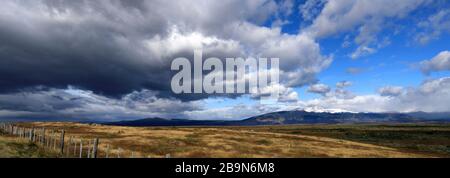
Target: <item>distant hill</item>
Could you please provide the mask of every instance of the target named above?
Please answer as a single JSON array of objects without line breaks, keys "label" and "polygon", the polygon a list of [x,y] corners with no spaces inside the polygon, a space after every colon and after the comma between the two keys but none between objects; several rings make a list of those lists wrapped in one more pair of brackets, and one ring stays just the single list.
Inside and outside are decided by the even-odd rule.
[{"label": "distant hill", "polygon": [[337,112],[333,113],[329,112],[309,112],[302,110],[295,110],[291,111],[283,111],[264,114],[237,121],[221,121],[199,120],[175,119],[151,118],[129,121],[124,121],[105,123],[107,125],[130,126],[246,126],[269,125],[279,125],[302,124],[327,124],[350,123],[405,123],[428,122],[450,122],[450,113],[426,113],[422,112],[408,113],[357,113],[343,112],[339,113]]},{"label": "distant hill", "polygon": [[450,112],[437,112],[433,113],[421,112],[410,112],[412,113],[408,113],[408,115],[418,118],[432,120],[450,120]]},{"label": "distant hill", "polygon": [[253,117],[243,120],[241,124],[246,125],[276,125],[299,124],[325,124],[348,123],[361,123],[384,122],[417,122],[421,120],[406,114],[390,113],[347,113],[349,112],[341,113],[313,112],[308,112],[300,110],[296,110],[294,111],[286,111],[270,113],[257,116]]},{"label": "distant hill", "polygon": [[223,125],[231,125],[235,123],[232,121],[218,121],[198,120],[176,119],[153,118],[147,118],[145,119],[136,120],[128,121],[122,121],[116,122],[102,123],[107,125],[126,126],[204,126]]}]

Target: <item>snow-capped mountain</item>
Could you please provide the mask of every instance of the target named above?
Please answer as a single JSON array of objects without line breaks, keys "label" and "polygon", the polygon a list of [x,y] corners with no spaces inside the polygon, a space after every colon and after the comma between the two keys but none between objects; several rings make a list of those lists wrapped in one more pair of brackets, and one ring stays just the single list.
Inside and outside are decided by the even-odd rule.
[{"label": "snow-capped mountain", "polygon": [[302,111],[302,110],[307,112],[324,113],[358,113],[356,112],[351,111],[347,110],[341,109],[336,109],[328,108],[328,109],[317,107],[308,107],[301,109],[297,109],[298,111]]}]

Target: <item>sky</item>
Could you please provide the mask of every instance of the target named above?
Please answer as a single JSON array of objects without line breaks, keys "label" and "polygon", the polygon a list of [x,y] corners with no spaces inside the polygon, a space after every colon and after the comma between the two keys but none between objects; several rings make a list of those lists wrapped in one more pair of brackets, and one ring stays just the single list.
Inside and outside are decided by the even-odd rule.
[{"label": "sky", "polygon": [[[194,2],[186,0],[107,0],[103,1],[39,0],[32,1],[18,0],[5,0],[0,7],[0,120],[27,120],[39,119],[52,120],[88,120],[111,121],[154,117],[215,120],[235,120],[270,112],[299,109],[315,111],[384,112],[450,112],[450,2],[446,0],[298,0],[254,0],[250,1],[232,0],[217,1],[199,0]],[[227,57],[247,57],[260,56],[280,58],[280,101],[274,104],[265,104],[251,94],[177,94],[171,91],[170,82],[173,73],[170,69],[172,60],[179,57],[192,59],[194,49],[202,49],[204,57],[216,57],[222,60]]]}]

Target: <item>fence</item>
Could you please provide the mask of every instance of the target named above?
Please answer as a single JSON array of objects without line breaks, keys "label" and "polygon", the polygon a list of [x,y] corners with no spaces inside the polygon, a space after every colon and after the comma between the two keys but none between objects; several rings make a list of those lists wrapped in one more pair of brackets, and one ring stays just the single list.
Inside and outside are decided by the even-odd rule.
[{"label": "fence", "polygon": [[[17,137],[18,139],[25,140],[34,143],[40,147],[47,151],[52,151],[58,153],[60,157],[73,158],[136,158],[134,151],[128,154],[124,154],[122,148],[113,149],[110,144],[102,145],[105,147],[101,150],[100,143],[100,138],[83,138],[79,137],[69,136],[68,135],[65,130],[58,130],[42,128],[34,128],[20,127],[20,126],[8,123],[0,123],[0,130],[5,134]],[[171,156],[169,154],[165,156],[167,158]]]}]

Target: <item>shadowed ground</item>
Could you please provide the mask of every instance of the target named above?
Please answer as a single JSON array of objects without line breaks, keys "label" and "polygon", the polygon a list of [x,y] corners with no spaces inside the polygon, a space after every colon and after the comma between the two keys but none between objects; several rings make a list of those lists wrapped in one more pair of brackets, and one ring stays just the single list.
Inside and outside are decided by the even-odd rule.
[{"label": "shadowed ground", "polygon": [[18,140],[18,139],[14,137],[4,136],[0,136],[0,158],[44,158],[57,157],[57,154],[52,152],[46,151],[40,148],[36,145],[27,141],[22,140]]}]

